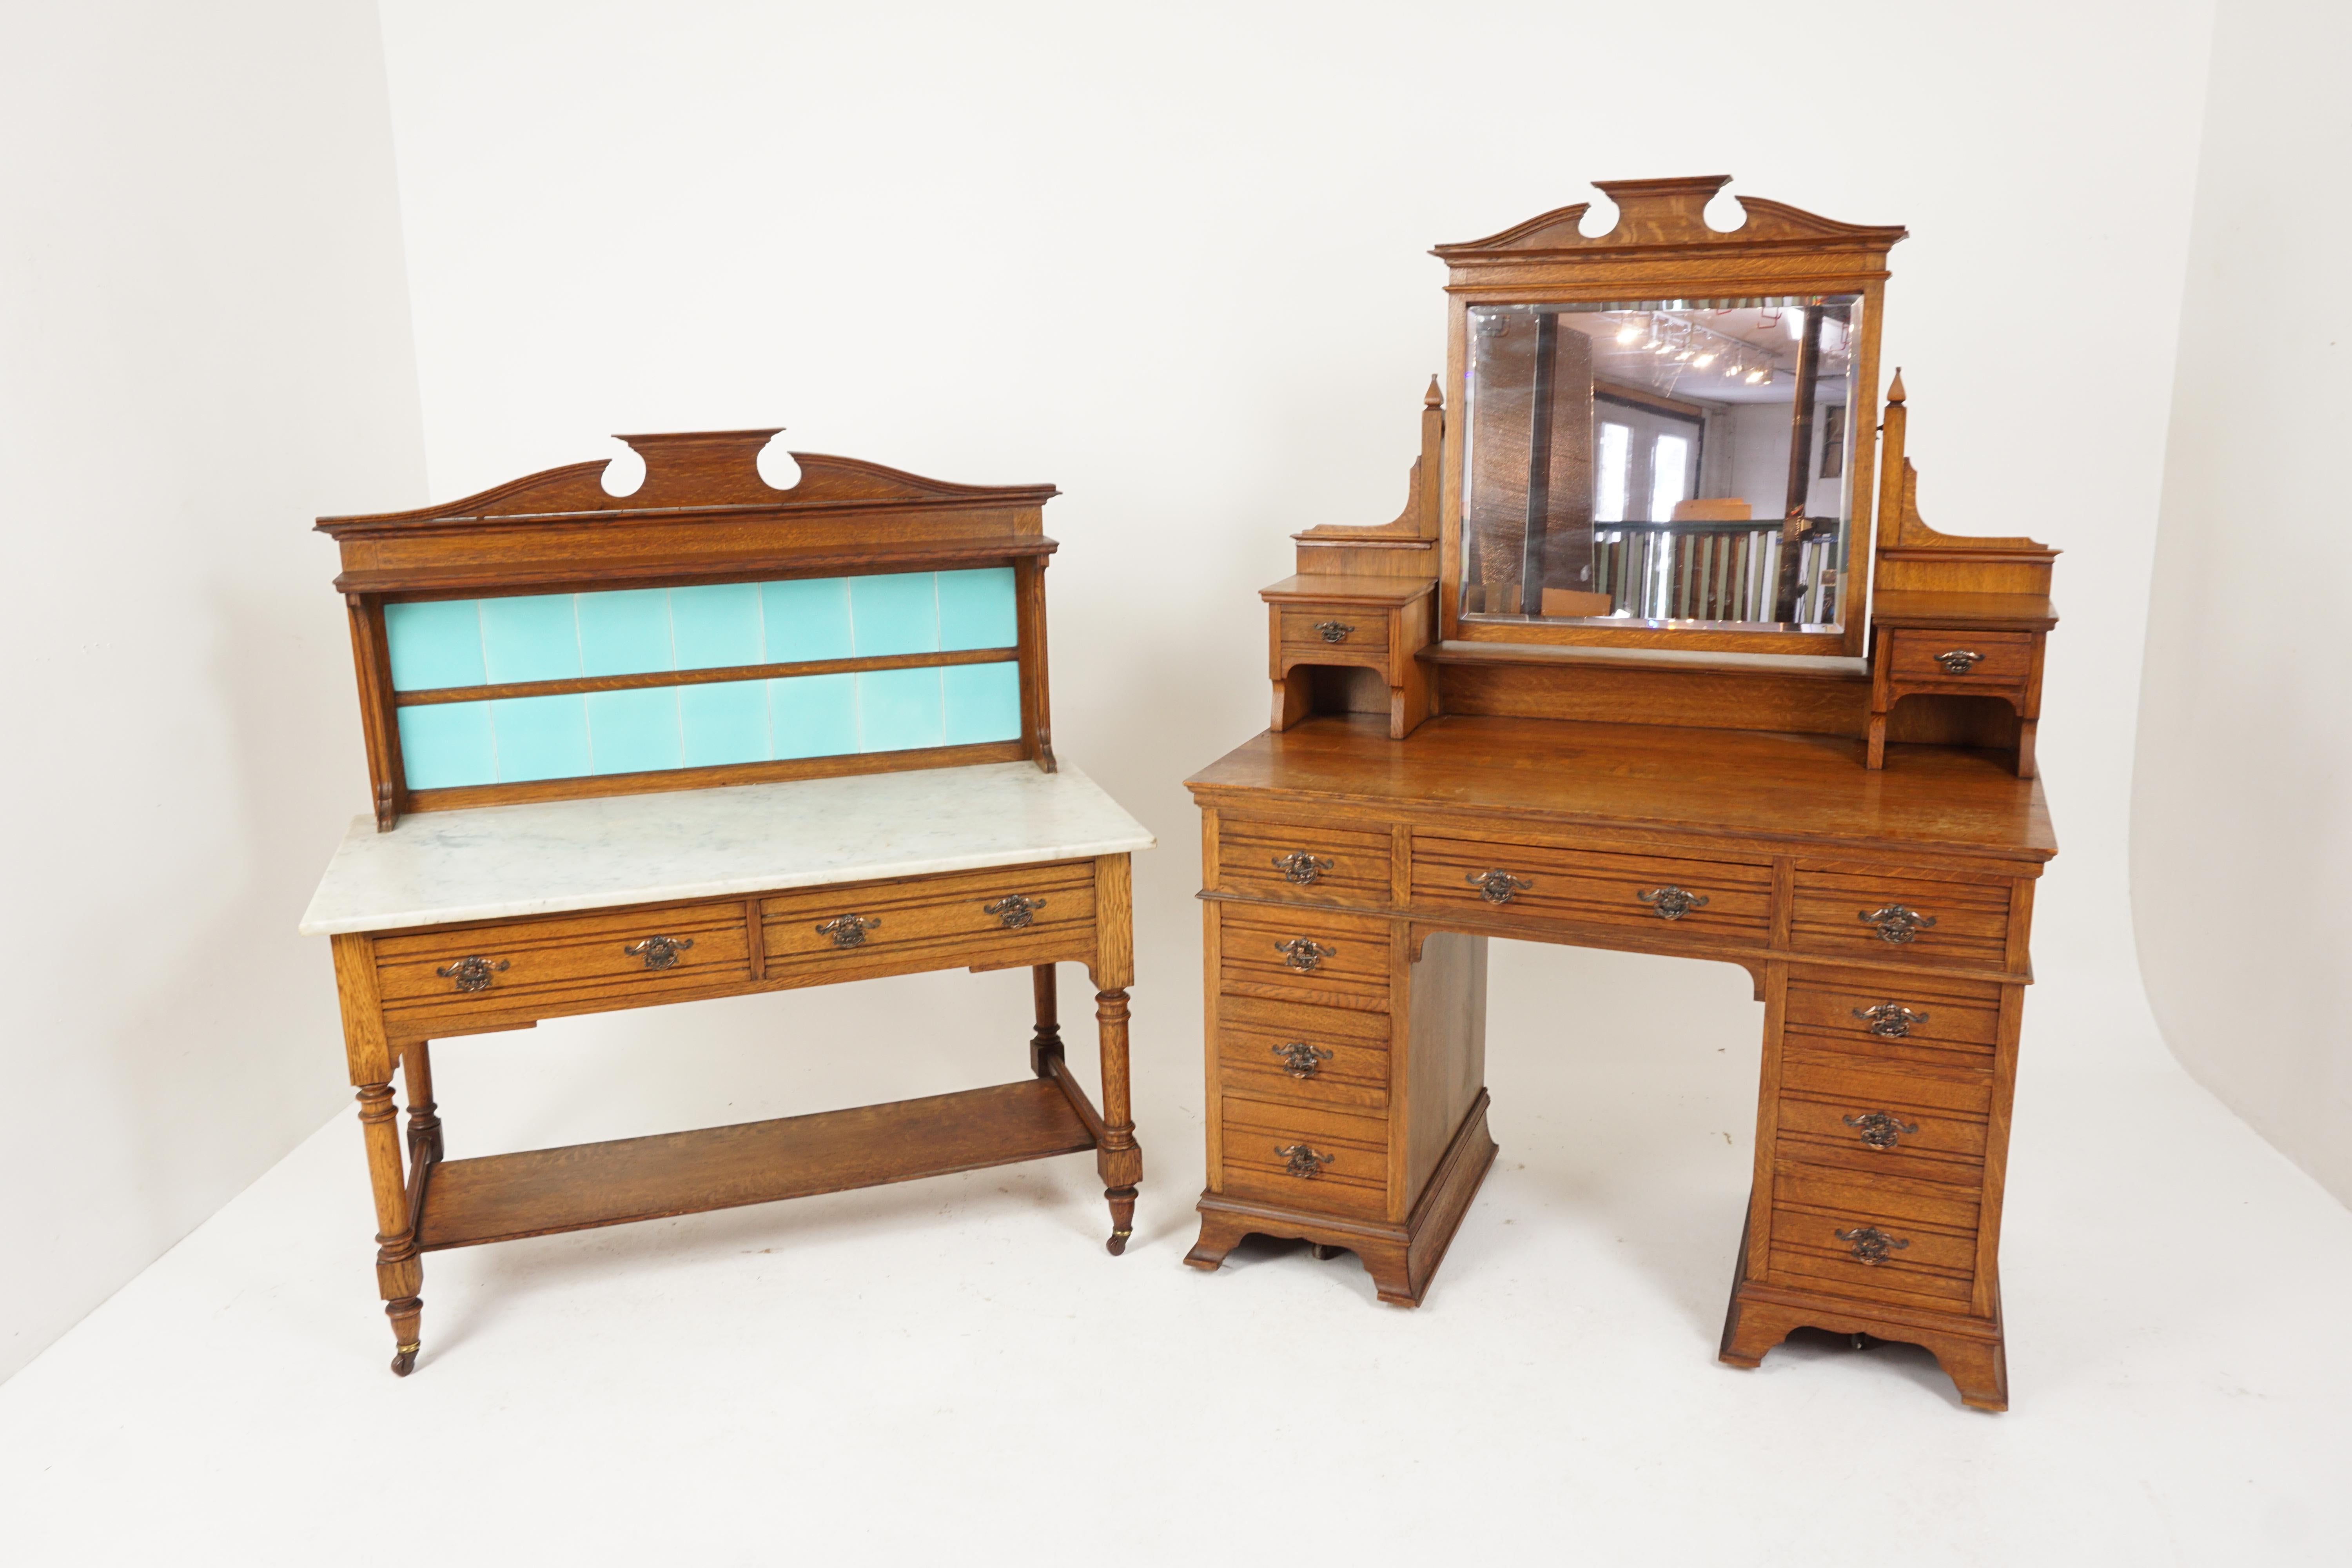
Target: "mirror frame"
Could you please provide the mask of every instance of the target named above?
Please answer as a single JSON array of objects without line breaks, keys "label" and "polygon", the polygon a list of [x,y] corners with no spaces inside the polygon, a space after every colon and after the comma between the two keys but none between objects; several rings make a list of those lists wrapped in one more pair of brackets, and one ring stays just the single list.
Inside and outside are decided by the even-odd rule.
[{"label": "mirror frame", "polygon": [[1843,624],[1836,632],[1612,626],[1588,622],[1465,622],[1460,610],[1466,418],[1446,420],[1440,532],[1440,637],[1471,643],[1658,649],[1862,658],[1867,644],[1869,595],[1874,572],[1879,350],[1888,250],[1907,235],[1903,226],[1848,225],[1762,198],[1739,198],[1746,218],[1738,229],[1719,232],[1706,226],[1702,211],[1731,180],[1727,174],[1593,184],[1618,206],[1618,222],[1608,234],[1589,237],[1579,231],[1590,203],[1560,207],[1485,238],[1433,248],[1449,268],[1448,377],[1451,408],[1467,409],[1468,312],[1472,306],[1853,293],[1864,299],[1864,321],[1849,396],[1855,439],[1849,470],[1848,572],[1860,577],[1843,597]]}]

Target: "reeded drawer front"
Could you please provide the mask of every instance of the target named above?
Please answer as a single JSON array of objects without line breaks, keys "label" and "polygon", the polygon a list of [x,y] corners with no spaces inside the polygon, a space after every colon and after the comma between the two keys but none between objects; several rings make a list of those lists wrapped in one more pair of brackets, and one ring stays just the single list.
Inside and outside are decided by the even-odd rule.
[{"label": "reeded drawer front", "polygon": [[1900,1301],[1907,1298],[1924,1299],[1946,1309],[1971,1299],[1977,1240],[1972,1229],[1907,1223],[1868,1209],[1825,1213],[1801,1209],[1775,1209],[1768,1272],[1773,1282],[1801,1289],[1825,1290],[1866,1300]]},{"label": "reeded drawer front", "polygon": [[1648,931],[1666,930],[1698,940],[1765,945],[1769,936],[1772,874],[1769,866],[1711,861],[1416,835],[1412,849],[1412,889],[1416,908],[1474,910],[1489,915],[1627,927]]},{"label": "reeded drawer front", "polygon": [[2032,634],[2014,632],[1953,632],[1922,629],[1891,630],[1890,672],[1896,681],[2012,686],[2025,683],[2031,673]]},{"label": "reeded drawer front", "polygon": [[1332,605],[1296,605],[1278,608],[1279,638],[1287,652],[1368,654],[1383,662],[1388,647],[1388,618],[1386,611]]},{"label": "reeded drawer front", "polygon": [[542,1006],[565,1007],[589,999],[650,998],[749,979],[745,904],[740,900],[622,913],[546,917],[458,931],[426,931],[383,937],[374,943],[378,984],[388,1016],[449,1021]]},{"label": "reeded drawer front", "polygon": [[2000,970],[2005,968],[2011,889],[2006,883],[1934,880],[1897,871],[1882,873],[1864,868],[1818,868],[1800,865],[1796,871],[1790,941],[1795,950]]},{"label": "reeded drawer front", "polygon": [[1000,965],[1041,963],[1084,955],[1091,942],[1095,910],[1093,865],[1087,861],[948,874],[917,880],[779,894],[761,900],[762,931],[769,979],[845,977],[931,965],[943,959]]},{"label": "reeded drawer front", "polygon": [[1221,816],[1217,825],[1219,889],[1249,896],[1344,906],[1384,908],[1391,903],[1391,854],[1390,835]]},{"label": "reeded drawer front", "polygon": [[1386,1009],[1388,1003],[1391,937],[1388,921],[1303,908],[1294,911],[1228,904],[1220,906],[1221,988],[1236,993],[1366,1009]]},{"label": "reeded drawer front", "polygon": [[1999,1039],[2000,988],[1937,978],[1924,984],[1899,979],[1860,979],[1832,972],[1794,971],[1788,986],[1785,1019],[1788,1027],[1866,1046],[1898,1042],[1909,1048],[1948,1050],[1973,1056],[1989,1055]]},{"label": "reeded drawer front", "polygon": [[1381,1118],[1343,1114],[1328,1110],[1229,1098],[1224,1100],[1221,1139],[1225,1192],[1292,1208],[1378,1218],[1386,1213],[1388,1124]]},{"label": "reeded drawer front", "polygon": [[1387,1015],[1279,1002],[1237,994],[1218,998],[1217,1053],[1221,1089],[1227,1094],[1346,1109],[1384,1110],[1389,1102],[1391,1020]]}]

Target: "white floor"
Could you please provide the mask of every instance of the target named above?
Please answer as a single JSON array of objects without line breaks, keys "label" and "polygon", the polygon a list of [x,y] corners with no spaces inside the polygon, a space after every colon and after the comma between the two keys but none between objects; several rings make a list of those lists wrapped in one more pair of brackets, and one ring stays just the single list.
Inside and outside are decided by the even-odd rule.
[{"label": "white floor", "polygon": [[[1489,1078],[1502,1155],[1421,1310],[1379,1307],[1359,1266],[1253,1241],[1215,1277],[1180,1268],[1201,1174],[1198,1012],[1172,984],[1136,992],[1146,1196],[1129,1255],[1112,1260],[1087,1156],[859,1194],[430,1257],[421,1367],[404,1383],[389,1375],[357,1127],[344,1114],[0,1390],[0,1557],[9,1563],[631,1562],[1346,1563],[1484,1557],[1550,1563],[2343,1563],[2352,1551],[2352,1373],[2341,1324],[2352,1292],[2352,1216],[2183,1078],[2131,1009],[2037,987],[2021,1087],[2004,1258],[2013,1411],[1969,1412],[1923,1352],[1794,1342],[1747,1373],[1713,1360],[1747,1181],[1758,1015],[1738,970],[1498,944]],[[667,1034],[613,1019],[442,1047],[442,1099],[453,1155],[773,1115],[1018,1076],[1025,978],[951,976],[668,1012]]]}]

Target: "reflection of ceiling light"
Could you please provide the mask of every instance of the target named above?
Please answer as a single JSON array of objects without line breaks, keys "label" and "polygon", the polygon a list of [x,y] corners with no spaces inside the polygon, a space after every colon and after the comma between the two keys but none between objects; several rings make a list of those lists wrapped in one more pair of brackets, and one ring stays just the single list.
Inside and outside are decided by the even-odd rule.
[{"label": "reflection of ceiling light", "polygon": [[1630,322],[1619,330],[1615,335],[1616,341],[1619,344],[1630,345],[1635,342],[1642,335],[1640,326]]},{"label": "reflection of ceiling light", "polygon": [[1658,341],[1650,345],[1654,353],[1669,353],[1673,345],[1664,341]]},{"label": "reflection of ceiling light", "polygon": [[1694,356],[1694,351],[1686,347],[1677,353],[1675,357],[1677,363],[1693,361]]},{"label": "reflection of ceiling light", "polygon": [[1692,362],[1695,368],[1705,368],[1710,365],[1718,356],[1716,351],[1709,350],[1696,355]]},{"label": "reflection of ceiling light", "polygon": [[1758,384],[1768,379],[1769,373],[1768,369],[1760,367],[1749,372],[1745,378],[1747,384]]}]

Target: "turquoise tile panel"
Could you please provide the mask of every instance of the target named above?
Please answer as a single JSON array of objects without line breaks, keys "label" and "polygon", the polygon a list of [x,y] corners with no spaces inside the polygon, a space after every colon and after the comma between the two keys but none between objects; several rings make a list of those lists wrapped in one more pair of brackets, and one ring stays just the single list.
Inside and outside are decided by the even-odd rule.
[{"label": "turquoise tile panel", "polygon": [[827,578],[760,584],[767,663],[849,658],[854,653],[847,581],[840,578]]},{"label": "turquoise tile panel", "polygon": [[789,678],[768,681],[772,755],[778,760],[851,754],[858,751],[856,675],[840,674]]},{"label": "turquoise tile panel", "polygon": [[584,698],[575,694],[503,700],[489,704],[498,756],[498,778],[503,783],[587,775],[592,764]]},{"label": "turquoise tile panel", "polygon": [[732,584],[669,589],[670,620],[677,669],[716,668],[764,663],[760,584]]},{"label": "turquoise tile panel", "polygon": [[916,573],[849,578],[855,653],[862,658],[937,650],[940,646],[936,574]]},{"label": "turquoise tile panel", "polygon": [[769,758],[769,729],[768,682],[756,680],[688,686],[677,689],[683,730],[682,765],[695,767],[763,761]]},{"label": "turquoise tile panel", "polygon": [[395,711],[405,781],[411,789],[447,788],[495,783],[499,777],[488,702],[467,702],[398,708]]},{"label": "turquoise tile panel", "polygon": [[593,773],[602,774],[637,773],[677,768],[681,765],[680,710],[676,689],[646,689],[587,694],[585,700]]},{"label": "turquoise tile panel", "polygon": [[494,684],[571,678],[582,674],[572,595],[560,595],[489,598],[479,601],[483,644],[488,681]]},{"label": "turquoise tile panel", "polygon": [[1013,569],[1007,567],[937,573],[937,591],[940,622],[940,648],[946,650],[1016,647],[1017,634]]},{"label": "turquoise tile panel", "polygon": [[478,601],[463,600],[386,604],[383,610],[393,686],[401,691],[480,685],[486,681]]},{"label": "turquoise tile panel", "polygon": [[575,598],[582,673],[590,676],[634,674],[674,668],[668,595],[661,589],[579,594]]},{"label": "turquoise tile panel", "polygon": [[940,669],[932,668],[864,672],[856,675],[859,750],[869,753],[941,745],[943,742],[944,721]]},{"label": "turquoise tile panel", "polygon": [[1018,663],[1010,662],[950,667],[940,671],[944,689],[945,714],[944,744],[956,745],[1019,739],[1022,731]]}]

